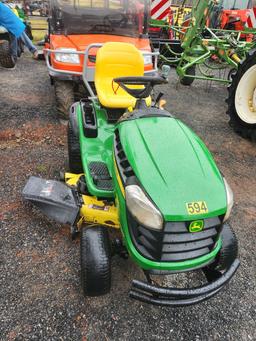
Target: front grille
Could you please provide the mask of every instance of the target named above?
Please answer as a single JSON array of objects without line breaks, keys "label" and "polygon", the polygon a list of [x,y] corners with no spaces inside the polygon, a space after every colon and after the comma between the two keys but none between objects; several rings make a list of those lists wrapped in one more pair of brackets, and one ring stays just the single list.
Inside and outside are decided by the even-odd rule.
[{"label": "front grille", "polygon": [[165,262],[177,262],[189,260],[203,256],[211,252],[213,249],[221,231],[222,225],[221,217],[209,218],[204,220],[204,227],[203,231],[193,233],[189,232],[188,228],[191,222],[166,222],[162,231],[154,231],[142,226],[133,218],[131,214],[127,211],[129,226],[129,230],[134,244],[138,252],[144,257],[154,261]]}]

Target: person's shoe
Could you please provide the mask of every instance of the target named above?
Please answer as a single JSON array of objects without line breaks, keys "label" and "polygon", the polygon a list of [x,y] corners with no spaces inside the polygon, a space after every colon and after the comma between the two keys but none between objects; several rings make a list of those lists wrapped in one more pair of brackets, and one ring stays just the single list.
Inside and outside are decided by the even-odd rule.
[{"label": "person's shoe", "polygon": [[33,54],[33,59],[37,60],[38,58],[38,51],[36,50]]}]

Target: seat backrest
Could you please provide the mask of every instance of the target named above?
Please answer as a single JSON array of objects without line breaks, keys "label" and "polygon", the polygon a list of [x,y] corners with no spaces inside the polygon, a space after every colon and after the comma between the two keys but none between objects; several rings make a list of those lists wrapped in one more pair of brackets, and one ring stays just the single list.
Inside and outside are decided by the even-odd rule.
[{"label": "seat backrest", "polygon": [[113,82],[113,79],[118,77],[137,76],[144,76],[144,62],[142,54],[134,45],[128,43],[110,42],[105,44],[98,50],[97,54],[95,70],[95,86],[100,103],[104,106],[110,108],[127,108],[135,105],[136,99],[125,92],[118,84]]}]

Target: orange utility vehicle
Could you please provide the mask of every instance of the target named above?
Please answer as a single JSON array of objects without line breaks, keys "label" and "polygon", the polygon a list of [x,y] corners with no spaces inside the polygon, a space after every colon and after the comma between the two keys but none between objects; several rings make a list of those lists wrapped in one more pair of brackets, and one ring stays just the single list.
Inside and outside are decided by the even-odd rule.
[{"label": "orange utility vehicle", "polygon": [[[86,81],[93,83],[94,79],[95,64],[97,49],[107,42],[123,42],[130,43],[137,47],[143,54],[146,74],[152,74],[156,72],[157,68],[157,54],[152,52],[148,34],[148,29],[150,17],[150,6],[148,0],[50,0],[49,34],[46,41],[45,48],[46,61],[48,67],[52,85],[54,85],[57,105],[58,110],[61,118],[67,119],[70,106],[77,100],[88,95],[82,81],[82,72],[84,67],[86,70]],[[84,65],[85,57],[85,50],[88,55],[88,64]],[[99,46],[96,49],[95,44]]]}]

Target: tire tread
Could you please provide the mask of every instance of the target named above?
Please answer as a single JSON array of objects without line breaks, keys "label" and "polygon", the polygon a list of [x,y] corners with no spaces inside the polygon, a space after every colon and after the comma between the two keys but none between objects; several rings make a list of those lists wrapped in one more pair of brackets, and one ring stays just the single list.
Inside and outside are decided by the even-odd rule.
[{"label": "tire tread", "polygon": [[54,85],[56,101],[56,105],[59,115],[59,117],[63,119],[68,120],[69,116],[69,111],[71,106],[74,102],[74,87],[73,82],[69,81],[66,81],[54,80]]},{"label": "tire tread", "polygon": [[10,49],[9,43],[7,40],[0,43],[0,65],[5,68],[12,68],[14,67],[16,63],[15,60],[11,54]]},{"label": "tire tread", "polygon": [[227,114],[230,119],[229,123],[235,132],[244,138],[251,140],[256,140],[256,124],[248,124],[240,119],[237,113],[235,105],[235,101],[236,91],[240,81],[245,73],[253,66],[256,64],[256,49],[252,49],[248,54],[246,59],[241,62],[238,69],[236,73],[231,76],[232,82],[228,88],[228,97],[225,102],[228,104]]},{"label": "tire tread", "polygon": [[81,234],[81,280],[83,291],[85,296],[97,296],[106,294],[110,291],[111,283],[111,275],[110,248],[108,236],[108,232],[105,227],[97,226],[92,228],[83,228]]},{"label": "tire tread", "polygon": [[78,174],[83,173],[83,169],[80,151],[80,144],[79,139],[75,134],[72,129],[70,122],[68,124],[67,140],[68,138],[68,152],[69,166],[70,172]]}]

